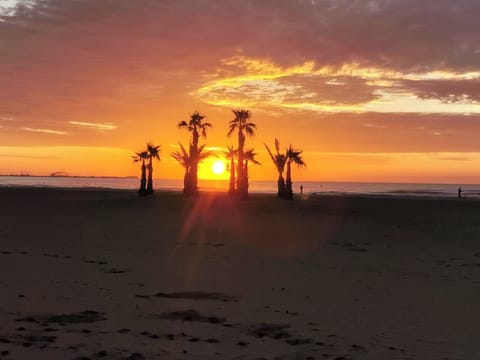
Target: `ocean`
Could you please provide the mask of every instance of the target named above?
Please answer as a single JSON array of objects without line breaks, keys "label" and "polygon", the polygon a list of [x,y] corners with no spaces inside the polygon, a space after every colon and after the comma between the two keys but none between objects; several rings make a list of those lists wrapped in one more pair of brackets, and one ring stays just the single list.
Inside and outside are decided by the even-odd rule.
[{"label": "ocean", "polygon": [[[480,185],[464,184],[388,183],[342,182],[328,182],[307,181],[294,183],[294,192],[300,193],[300,185],[303,185],[304,194],[321,194],[325,195],[348,194],[355,194],[401,196],[444,197],[457,197],[458,188],[462,187],[462,196],[469,198],[480,198]],[[135,178],[84,177],[55,177],[49,176],[45,177],[31,176],[0,176],[0,187],[49,187],[72,188],[135,189],[139,186],[139,179]],[[276,180],[272,181],[250,181],[250,193],[277,193]],[[183,180],[171,179],[154,179],[154,189],[173,191],[181,191],[183,184]],[[216,191],[226,191],[228,187],[228,181],[206,180],[199,180],[199,186],[201,190]]]}]

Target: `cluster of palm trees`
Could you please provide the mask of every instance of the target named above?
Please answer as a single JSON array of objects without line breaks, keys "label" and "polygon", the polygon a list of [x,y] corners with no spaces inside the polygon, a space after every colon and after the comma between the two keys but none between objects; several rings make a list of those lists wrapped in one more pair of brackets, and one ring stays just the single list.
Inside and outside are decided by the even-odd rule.
[{"label": "cluster of palm trees", "polygon": [[206,138],[207,134],[207,129],[213,126],[209,123],[204,121],[205,116],[195,111],[190,117],[190,120],[186,121],[184,120],[178,123],[178,128],[185,129],[191,133],[191,137],[189,145],[189,151],[180,143],[180,151],[173,152],[171,155],[185,170],[184,181],[184,187],[183,191],[185,195],[189,196],[197,194],[198,190],[198,166],[203,160],[212,155],[211,151],[205,151],[205,144],[199,145],[199,140],[200,136]]},{"label": "cluster of palm trees", "polygon": [[[297,165],[299,167],[305,167],[306,165],[301,155],[303,151],[298,149],[294,149],[290,143],[289,147],[284,152],[280,152],[280,145],[278,139],[275,139],[275,148],[276,152],[274,155],[266,143],[264,144],[278,172],[278,187],[277,196],[280,198],[291,200],[293,199],[293,192],[291,176],[291,167],[292,163]],[[286,174],[286,180],[283,176],[285,166],[287,167]]]},{"label": "cluster of palm trees", "polygon": [[[160,145],[154,145],[151,143],[146,143],[146,149],[136,153],[133,157],[134,162],[141,162],[141,178],[139,192],[138,190],[140,196],[150,195],[154,193],[153,184],[153,160],[160,161]],[[147,179],[147,169],[148,171],[148,182]]]},{"label": "cluster of palm trees", "polygon": [[[232,146],[227,146],[227,151],[223,154],[229,161],[228,168],[230,172],[229,188],[228,193],[237,196],[242,200],[248,199],[249,180],[248,171],[249,163],[260,165],[256,158],[255,149],[245,149],[246,137],[254,137],[257,126],[251,120],[251,111],[239,109],[233,111],[234,119],[229,122],[228,137],[236,133],[238,140],[238,145],[236,149]],[[178,123],[179,129],[185,129],[191,134],[188,149],[183,144],[179,143],[180,150],[170,154],[184,169],[184,194],[188,196],[196,195],[198,191],[198,166],[206,158],[215,154],[205,149],[205,144],[199,144],[200,137],[206,138],[208,129],[212,127],[211,123],[205,121],[205,116],[195,111],[188,121],[184,120]],[[265,145],[279,173],[278,186],[278,197],[286,199],[293,199],[293,194],[291,176],[291,163],[304,167],[305,163],[301,157],[302,151],[295,149],[290,145],[284,153],[280,153],[279,141],[275,139],[276,154],[273,154],[266,144]],[[160,146],[147,143],[147,149],[136,153],[133,157],[135,162],[142,162],[139,195],[153,194],[152,176],[153,172],[153,160],[160,160],[159,154]],[[282,177],[286,165],[286,180]]]},{"label": "cluster of palm trees", "polygon": [[238,148],[228,147],[227,150],[227,157],[230,161],[229,167],[230,169],[229,194],[237,194],[242,200],[246,200],[249,196],[248,191],[249,187],[248,176],[248,163],[260,164],[255,158],[256,154],[253,149],[245,150],[245,145],[246,137],[254,137],[257,125],[250,121],[251,117],[251,112],[247,110],[232,110],[234,114],[234,119],[230,121],[227,136],[230,137],[233,133],[237,132],[238,142]]}]

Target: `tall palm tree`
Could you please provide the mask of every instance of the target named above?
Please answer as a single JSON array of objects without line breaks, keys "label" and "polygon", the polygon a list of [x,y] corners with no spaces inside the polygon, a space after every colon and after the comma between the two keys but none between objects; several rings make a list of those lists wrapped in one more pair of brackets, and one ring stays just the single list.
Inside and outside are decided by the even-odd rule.
[{"label": "tall palm tree", "polygon": [[303,159],[301,155],[303,151],[298,149],[294,149],[290,144],[286,152],[287,165],[286,178],[286,183],[285,198],[289,200],[293,200],[293,195],[291,175],[291,165],[292,163],[296,164],[299,168],[307,166]]},{"label": "tall palm tree", "polygon": [[148,169],[148,181],[146,190],[146,194],[153,194],[154,190],[153,189],[153,161],[154,159],[158,161],[160,161],[160,145],[154,145],[151,143],[147,143],[147,149],[149,162],[147,167]]},{"label": "tall palm tree", "polygon": [[140,187],[138,192],[140,196],[144,196],[146,193],[146,166],[145,162],[148,158],[148,151],[139,151],[141,152],[136,152],[134,156],[132,156],[134,162],[142,162],[141,168],[141,172]]},{"label": "tall palm tree", "polygon": [[254,149],[250,149],[244,152],[244,174],[245,178],[246,198],[248,198],[248,190],[249,186],[248,177],[248,165],[249,161],[257,165],[262,165],[255,158],[257,154],[254,151]]},{"label": "tall palm tree", "polygon": [[[170,154],[185,170],[184,179],[184,188],[183,190],[184,194],[191,195],[192,187],[192,182],[191,184],[192,178],[191,174],[192,166],[192,159],[190,155],[186,150],[184,146],[180,143],[179,143],[181,151],[177,151]],[[198,149],[194,157],[198,160],[198,164],[204,160],[208,157],[212,155],[212,151],[204,151],[205,145],[201,145]]]},{"label": "tall palm tree", "polygon": [[285,154],[280,153],[280,148],[278,139],[275,139],[275,146],[276,154],[273,154],[268,145],[264,143],[265,146],[278,172],[278,179],[277,183],[278,187],[277,196],[281,198],[285,197],[285,179],[283,178],[283,174],[287,159]]},{"label": "tall palm tree", "polygon": [[226,158],[230,160],[229,168],[230,172],[229,188],[228,193],[230,194],[234,194],[235,192],[235,158],[237,155],[237,150],[232,146],[227,146],[227,150],[228,151],[224,152]]},{"label": "tall palm tree", "polygon": [[187,193],[190,187],[189,184],[189,177],[191,165],[191,160],[189,154],[181,143],[179,143],[181,151],[178,151],[171,153],[171,156],[185,169],[184,180],[184,184],[183,193]]},{"label": "tall palm tree", "polygon": [[247,184],[244,172],[244,154],[245,136],[247,135],[253,138],[257,125],[249,121],[251,118],[251,114],[249,110],[237,109],[239,110],[232,110],[235,116],[233,120],[230,121],[227,136],[231,136],[236,130],[238,134],[237,165],[237,192],[242,200],[248,198],[248,193]]},{"label": "tall palm tree", "polygon": [[207,138],[207,129],[212,127],[212,124],[208,122],[204,122],[205,116],[198,112],[194,112],[190,117],[189,121],[184,120],[178,123],[178,127],[187,129],[192,134],[191,139],[189,151],[189,155],[191,163],[191,167],[188,175],[192,178],[189,181],[189,187],[186,193],[192,195],[197,193],[198,183],[198,165],[200,161],[197,157],[199,153],[199,140],[200,136]]}]

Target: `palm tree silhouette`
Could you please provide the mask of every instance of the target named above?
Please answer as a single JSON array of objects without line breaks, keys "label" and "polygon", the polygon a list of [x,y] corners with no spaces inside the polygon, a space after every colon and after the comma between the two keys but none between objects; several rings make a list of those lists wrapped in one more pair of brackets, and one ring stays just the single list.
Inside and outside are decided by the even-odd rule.
[{"label": "palm tree silhouette", "polygon": [[248,165],[249,161],[257,165],[261,165],[262,164],[255,159],[255,158],[257,154],[254,151],[254,149],[250,149],[244,152],[244,161],[245,159],[244,166],[245,186],[246,190],[246,198],[248,198],[248,190],[249,186],[248,177]]},{"label": "palm tree silhouette", "polygon": [[146,193],[146,166],[145,162],[148,158],[148,151],[139,151],[141,152],[136,152],[134,156],[132,156],[134,162],[142,162],[141,168],[141,172],[140,187],[138,192],[140,196],[144,196]]},{"label": "palm tree silhouette", "polygon": [[278,172],[278,182],[277,180],[278,187],[277,196],[281,198],[285,198],[285,180],[283,177],[283,173],[286,163],[287,159],[285,154],[280,153],[280,148],[278,139],[275,139],[275,147],[276,153],[274,155],[266,143],[264,143],[265,146]]},{"label": "palm tree silhouette", "polygon": [[237,166],[237,192],[241,199],[248,199],[248,194],[247,183],[244,172],[244,156],[245,134],[251,137],[255,135],[256,126],[253,122],[249,122],[251,115],[249,110],[237,109],[239,110],[232,110],[235,116],[233,120],[230,121],[227,136],[231,136],[236,130],[238,133]]},{"label": "palm tree silhouette", "polygon": [[208,122],[204,122],[205,116],[195,111],[190,117],[189,121],[184,120],[178,123],[178,127],[187,129],[192,134],[189,151],[190,164],[190,168],[188,176],[188,185],[185,190],[185,194],[190,195],[196,194],[198,189],[198,165],[200,161],[198,155],[202,152],[199,152],[199,136],[206,137],[208,128],[212,127],[212,124]]},{"label": "palm tree silhouette", "polygon": [[[170,155],[185,169],[184,180],[184,186],[183,190],[184,194],[190,195],[191,187],[191,179],[192,159],[190,155],[186,150],[184,146],[179,142],[180,149],[181,151],[172,152]],[[206,145],[201,145],[198,149],[195,157],[198,161],[198,163],[202,162],[205,159],[213,154],[211,151],[204,151]]]},{"label": "palm tree silhouette", "polygon": [[148,169],[148,181],[146,190],[146,194],[153,194],[154,190],[153,189],[153,159],[160,161],[160,145],[154,145],[151,143],[147,143],[147,149],[149,162],[147,167]]},{"label": "palm tree silhouette", "polygon": [[306,164],[300,155],[304,152],[298,149],[294,149],[290,144],[286,152],[287,165],[286,180],[285,198],[289,200],[293,200],[293,195],[291,175],[291,163],[296,164],[299,168],[306,167]]},{"label": "palm tree silhouette", "polygon": [[230,173],[229,188],[228,193],[230,194],[234,194],[235,192],[235,158],[237,155],[237,150],[232,146],[227,146],[227,151],[224,152],[225,157],[230,160],[229,166]]},{"label": "palm tree silhouette", "polygon": [[185,194],[188,190],[189,186],[189,176],[190,172],[191,164],[190,156],[181,143],[179,143],[181,151],[172,152],[171,155],[185,170],[184,179],[184,186],[183,191]]}]

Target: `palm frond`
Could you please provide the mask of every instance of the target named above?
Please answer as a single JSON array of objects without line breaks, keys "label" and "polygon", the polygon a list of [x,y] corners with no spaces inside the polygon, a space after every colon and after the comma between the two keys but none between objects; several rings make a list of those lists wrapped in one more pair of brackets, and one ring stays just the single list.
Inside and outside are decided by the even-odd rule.
[{"label": "palm frond", "polygon": [[207,146],[204,144],[199,147],[197,155],[198,161],[200,162],[211,156],[213,156],[215,155],[213,151],[204,151],[205,146]]},{"label": "palm frond", "polygon": [[132,156],[133,161],[136,162],[140,162],[140,161],[148,159],[148,152],[146,151],[139,151],[141,152],[136,152],[135,155]]},{"label": "palm frond", "polygon": [[147,143],[147,147],[148,157],[150,157],[157,160],[160,160],[160,155],[159,157],[161,145],[154,145],[151,143]]},{"label": "palm frond", "polygon": [[193,124],[200,125],[202,121],[205,117],[206,116],[202,114],[197,111],[194,111],[190,116],[190,123]]},{"label": "palm frond", "polygon": [[235,148],[232,146],[227,146],[227,151],[222,152],[227,159],[231,159],[231,158],[236,156],[237,152],[237,149],[233,149]]},{"label": "palm frond", "polygon": [[182,166],[187,169],[191,166],[191,160],[188,153],[187,152],[184,147],[181,143],[179,143],[181,151],[172,152],[170,155]]},{"label": "palm frond", "polygon": [[188,127],[188,123],[184,120],[180,121],[177,125],[178,128],[187,127]]},{"label": "palm frond", "polygon": [[237,127],[238,124],[233,122],[233,119],[230,123],[228,132],[227,133],[227,137],[230,137]]},{"label": "palm frond", "polygon": [[198,126],[200,127],[202,131],[201,130],[202,137],[206,137],[207,135],[207,128],[211,128],[212,126],[212,124],[207,122],[205,123],[204,123]]},{"label": "palm frond", "polygon": [[250,126],[244,128],[245,132],[248,136],[253,137],[255,134],[255,128]]},{"label": "palm frond", "polygon": [[267,151],[269,154],[271,158],[275,165],[276,165],[276,161],[275,158],[270,149],[266,143],[264,143],[265,148],[266,146]]},{"label": "palm frond", "polygon": [[262,164],[255,159],[255,158],[257,154],[255,153],[254,149],[250,149],[244,152],[244,159],[249,161],[252,162],[257,165],[261,165]]},{"label": "palm frond", "polygon": [[287,149],[286,156],[287,160],[294,163],[299,167],[306,167],[306,164],[303,159],[301,155],[304,151],[299,149],[294,149],[291,144]]},{"label": "palm frond", "polygon": [[214,155],[212,151],[205,151],[207,152],[203,152],[199,154],[198,159],[200,163],[202,161],[209,157]]}]

